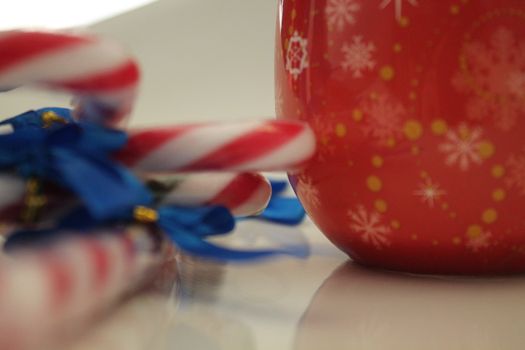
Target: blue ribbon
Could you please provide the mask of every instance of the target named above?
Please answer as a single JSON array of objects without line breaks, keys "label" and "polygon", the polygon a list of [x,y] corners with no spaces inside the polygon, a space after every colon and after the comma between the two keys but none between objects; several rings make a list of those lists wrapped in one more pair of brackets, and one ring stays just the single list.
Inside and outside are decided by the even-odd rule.
[{"label": "blue ribbon", "polygon": [[[109,158],[111,153],[123,147],[127,141],[127,135],[120,131],[105,128],[90,124],[73,122],[69,109],[47,108],[35,111],[30,111],[0,123],[0,125],[11,125],[13,132],[8,134],[0,135],[0,169],[13,169],[24,178],[36,177],[50,181],[67,188],[79,196],[94,217],[101,220],[110,217],[112,212],[130,208],[130,203],[138,203],[146,197],[145,203],[150,201],[149,193],[130,172]],[[68,124],[56,123],[44,128],[42,114],[49,111],[54,112],[65,120]]]},{"label": "blue ribbon", "polygon": [[[182,251],[200,257],[228,261],[243,261],[269,257],[276,255],[289,255],[301,258],[309,256],[309,248],[305,245],[301,245],[276,249],[255,250],[245,251],[226,248],[206,241],[208,237],[229,233],[235,228],[235,220],[227,208],[219,206],[187,207],[174,206],[166,206],[158,209],[158,220],[156,224]],[[10,250],[22,246],[49,241],[66,232],[80,234],[87,234],[92,230],[108,224],[125,224],[133,220],[133,214],[129,212],[116,215],[113,221],[102,223],[95,220],[85,208],[79,208],[69,213],[54,229],[38,230],[20,230],[9,236],[5,244],[5,249]]]},{"label": "blue ribbon", "polygon": [[[44,178],[67,188],[80,197],[82,205],[66,214],[53,228],[41,230],[20,230],[9,236],[5,248],[12,249],[18,246],[49,240],[65,233],[85,234],[95,229],[112,225],[127,224],[134,221],[134,209],[138,206],[155,208],[153,197],[143,184],[127,169],[111,160],[109,156],[124,145],[128,139],[124,133],[90,124],[74,122],[68,109],[49,108],[28,112],[0,123],[4,125],[9,124],[13,129],[12,133],[0,136],[0,169],[15,169],[21,176]],[[170,205],[156,208],[158,219],[154,224],[166,233],[180,249],[194,255],[219,260],[237,261],[250,260],[281,254],[303,257],[308,256],[308,247],[304,245],[274,249],[243,251],[226,248],[206,241],[209,237],[229,233],[234,229],[235,221],[228,209],[218,206],[188,207]],[[262,217],[269,220],[290,224],[297,221],[300,214],[295,201],[274,196],[269,207]],[[44,126],[42,115],[50,110],[62,118],[68,124],[58,123]],[[277,194],[285,189],[278,183],[274,183]]]},{"label": "blue ribbon", "polygon": [[265,210],[261,214],[250,218],[261,219],[280,224],[293,226],[301,223],[304,219],[306,214],[301,204],[297,198],[293,197],[287,197],[283,196],[288,186],[287,181],[275,180],[271,180],[272,192],[271,198]]}]

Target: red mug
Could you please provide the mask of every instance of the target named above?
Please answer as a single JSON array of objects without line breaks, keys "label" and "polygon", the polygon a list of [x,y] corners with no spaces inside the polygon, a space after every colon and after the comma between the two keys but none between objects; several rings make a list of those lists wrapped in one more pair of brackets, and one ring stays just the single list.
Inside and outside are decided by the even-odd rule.
[{"label": "red mug", "polygon": [[278,117],[308,121],[318,137],[318,153],[304,170],[290,175],[295,190],[310,216],[329,239],[359,263],[390,269],[422,273],[481,274],[525,272],[525,0],[279,0],[276,60],[276,103]]}]

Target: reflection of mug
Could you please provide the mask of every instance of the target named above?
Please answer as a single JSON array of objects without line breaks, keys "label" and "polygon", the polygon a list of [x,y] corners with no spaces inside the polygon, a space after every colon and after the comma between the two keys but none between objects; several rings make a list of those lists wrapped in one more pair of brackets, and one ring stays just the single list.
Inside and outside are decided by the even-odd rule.
[{"label": "reflection of mug", "polygon": [[276,58],[277,114],[282,117],[309,121],[318,136],[318,154],[308,168],[292,177],[296,192],[312,218],[329,238],[358,262],[393,269],[437,273],[499,273],[525,271],[525,2],[521,0],[300,0],[280,0]]},{"label": "reflection of mug", "polygon": [[326,349],[336,350],[357,349],[361,350],[372,349],[406,350],[411,349],[522,349],[524,343],[522,298],[525,292],[525,278],[519,277],[486,279],[468,278],[436,278],[425,276],[404,275],[367,270],[349,262],[335,271],[319,289],[302,318],[296,335],[295,350]]}]

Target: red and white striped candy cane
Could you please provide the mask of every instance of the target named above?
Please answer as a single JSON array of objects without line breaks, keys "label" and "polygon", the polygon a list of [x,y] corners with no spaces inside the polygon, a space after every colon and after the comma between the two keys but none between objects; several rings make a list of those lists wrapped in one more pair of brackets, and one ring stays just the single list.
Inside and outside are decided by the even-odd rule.
[{"label": "red and white striped candy cane", "polygon": [[0,349],[17,350],[21,349],[42,348],[40,344],[65,328],[77,326],[98,311],[102,310],[143,278],[146,271],[160,262],[160,255],[155,248],[156,243],[146,229],[138,226],[129,229],[125,232],[94,232],[90,238],[78,239],[69,239],[52,248],[15,253],[13,257],[6,258],[0,261],[0,309],[2,313],[0,320]]},{"label": "red and white striped candy cane", "polygon": [[149,179],[157,181],[165,186],[166,192],[160,193],[162,198],[161,204],[175,204],[188,206],[192,206],[212,204],[226,206],[235,216],[247,216],[257,214],[266,207],[271,196],[271,186],[264,176],[254,173],[228,173],[196,173],[177,175],[171,175],[160,177],[153,176]]},{"label": "red and white striped candy cane", "polygon": [[269,121],[223,124],[214,123],[160,128],[132,131],[128,144],[125,148],[117,157],[122,162],[138,171],[152,172],[219,170],[256,171],[291,170],[301,165],[311,157],[315,150],[315,136],[311,130],[305,123],[271,120]]},{"label": "red and white striped candy cane", "polygon": [[97,37],[60,32],[26,31],[0,31],[0,91],[28,84],[39,84],[52,88],[71,92],[77,96],[77,104],[74,115],[81,120],[89,120],[109,126],[116,126],[131,110],[139,80],[139,71],[135,60],[117,44]]}]

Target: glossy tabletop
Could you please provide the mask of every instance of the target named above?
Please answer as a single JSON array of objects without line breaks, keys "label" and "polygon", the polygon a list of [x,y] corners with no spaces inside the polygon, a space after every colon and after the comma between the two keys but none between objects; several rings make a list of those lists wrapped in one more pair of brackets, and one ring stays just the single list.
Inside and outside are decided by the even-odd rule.
[{"label": "glossy tabletop", "polygon": [[309,220],[298,228],[284,228],[258,222],[246,222],[241,224],[230,244],[268,245],[275,241],[308,242],[312,250],[311,256],[304,261],[285,258],[245,265],[216,264],[178,256],[155,281],[155,286],[132,297],[86,331],[85,335],[63,349],[136,350],[199,349],[205,350],[226,349],[293,349],[297,350],[324,349],[521,349],[525,340],[525,307],[523,301],[525,293],[525,277],[508,277],[480,278],[411,275],[368,269],[354,264],[328,242]]}]

